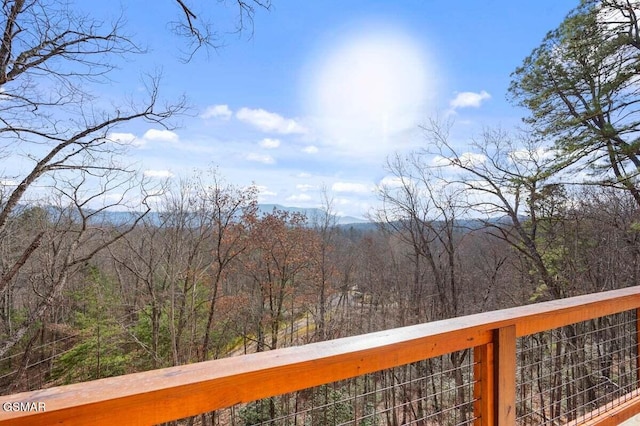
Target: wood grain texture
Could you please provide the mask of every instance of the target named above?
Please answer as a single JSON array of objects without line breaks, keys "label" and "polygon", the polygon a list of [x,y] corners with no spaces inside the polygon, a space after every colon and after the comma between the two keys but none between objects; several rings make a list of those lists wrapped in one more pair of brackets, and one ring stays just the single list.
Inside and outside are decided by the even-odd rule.
[{"label": "wood grain texture", "polygon": [[496,403],[495,399],[494,368],[494,343],[488,343],[488,344],[480,346],[474,348],[474,376],[475,380],[474,387],[474,413],[475,417],[474,426],[493,426],[495,423],[495,413]]},{"label": "wood grain texture", "polygon": [[494,381],[495,417],[497,426],[514,426],[516,417],[516,333],[514,324],[495,330],[494,347]]},{"label": "wood grain texture", "polygon": [[469,348],[482,346],[493,341],[495,329],[508,329],[518,337],[609,314],[640,308],[640,286],[624,289],[473,315],[296,347],[145,372],[0,397],[0,405],[5,402],[46,402],[46,412],[34,413],[0,411],[0,425],[62,424],[67,425],[111,425],[125,420],[129,424],[154,424],[218,409],[236,404],[303,389]]},{"label": "wood grain texture", "polygon": [[640,413],[640,392],[636,390],[617,399],[591,412],[579,417],[575,420],[566,424],[566,426],[616,426],[625,421]]}]

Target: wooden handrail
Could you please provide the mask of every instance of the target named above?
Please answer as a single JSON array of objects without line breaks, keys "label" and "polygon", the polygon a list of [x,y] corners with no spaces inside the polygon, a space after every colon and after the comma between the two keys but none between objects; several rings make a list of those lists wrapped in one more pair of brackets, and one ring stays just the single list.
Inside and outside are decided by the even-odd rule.
[{"label": "wooden handrail", "polygon": [[[69,425],[154,424],[185,417],[267,397],[295,391],[410,363],[464,349],[478,347],[478,356],[495,360],[497,366],[509,361],[500,358],[500,353],[515,350],[515,338],[615,313],[640,308],[640,286],[455,318],[451,319],[283,349],[138,373],[0,397],[0,425],[39,425],[56,424]],[[508,412],[513,401],[494,395],[485,399],[502,403],[494,414],[488,404],[484,404],[483,424],[501,424],[501,410]],[[3,411],[3,405],[23,402],[45,403],[46,411]],[[487,384],[494,379],[486,377],[483,393],[489,390]],[[489,367],[483,374],[493,374]],[[494,341],[500,348],[493,350]]]},{"label": "wooden handrail", "polygon": [[632,392],[616,399],[598,408],[592,412],[586,413],[575,420],[568,423],[564,426],[617,426],[625,420],[638,413],[638,408],[640,397],[640,391],[637,389]]}]

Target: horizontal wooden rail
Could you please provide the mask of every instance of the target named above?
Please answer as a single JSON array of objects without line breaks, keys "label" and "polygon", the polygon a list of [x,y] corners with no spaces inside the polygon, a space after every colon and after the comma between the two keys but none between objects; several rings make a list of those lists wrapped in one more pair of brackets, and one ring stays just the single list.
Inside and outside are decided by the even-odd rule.
[{"label": "horizontal wooden rail", "polygon": [[567,426],[616,426],[635,415],[640,414],[640,394],[638,390],[634,391],[600,407],[595,410],[580,417],[574,421],[567,423]]},{"label": "horizontal wooden rail", "polygon": [[[0,425],[43,425],[54,424],[69,425],[154,424],[185,417],[267,397],[286,393],[357,376],[473,347],[488,347],[500,330],[510,330],[504,337],[514,338],[640,307],[640,286],[623,289],[473,315],[295,347],[138,373],[0,397]],[[33,402],[33,411],[13,411],[14,404]],[[509,341],[501,346],[512,352],[514,347]],[[508,401],[501,400],[501,409],[508,411]],[[38,407],[45,407],[45,411],[37,411]]]}]

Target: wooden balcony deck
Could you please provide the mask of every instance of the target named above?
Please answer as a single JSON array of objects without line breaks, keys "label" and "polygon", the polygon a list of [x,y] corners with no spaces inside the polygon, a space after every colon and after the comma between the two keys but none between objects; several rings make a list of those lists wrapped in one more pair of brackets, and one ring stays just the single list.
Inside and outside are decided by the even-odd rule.
[{"label": "wooden balcony deck", "polygon": [[640,426],[640,416],[635,416],[630,419],[627,420],[620,424],[622,426]]},{"label": "wooden balcony deck", "polygon": [[[156,424],[355,377],[468,349],[473,349],[473,425],[516,425],[517,362],[516,355],[517,338],[626,311],[635,312],[633,337],[634,375],[637,382],[640,363],[638,356],[638,312],[640,308],[640,286],[623,289],[473,315],[346,338],[248,355],[168,368],[0,397],[0,425],[69,425]],[[602,425],[616,425],[640,413],[640,395],[634,390],[631,394],[608,401],[597,410],[577,417],[567,424]]]}]

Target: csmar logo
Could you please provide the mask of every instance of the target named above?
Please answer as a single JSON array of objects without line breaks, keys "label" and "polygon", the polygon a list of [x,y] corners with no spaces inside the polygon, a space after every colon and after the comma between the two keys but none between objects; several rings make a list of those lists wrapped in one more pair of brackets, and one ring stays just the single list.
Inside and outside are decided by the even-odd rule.
[{"label": "csmar logo", "polygon": [[41,412],[46,411],[46,406],[44,402],[6,402],[1,405],[4,412]]}]

